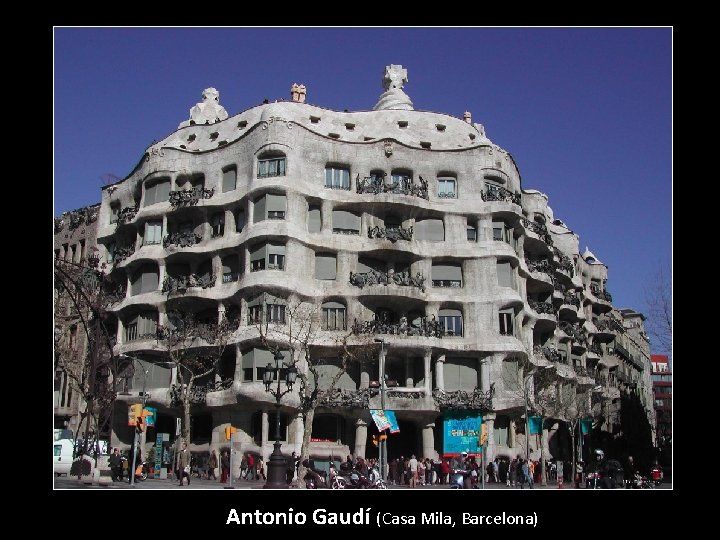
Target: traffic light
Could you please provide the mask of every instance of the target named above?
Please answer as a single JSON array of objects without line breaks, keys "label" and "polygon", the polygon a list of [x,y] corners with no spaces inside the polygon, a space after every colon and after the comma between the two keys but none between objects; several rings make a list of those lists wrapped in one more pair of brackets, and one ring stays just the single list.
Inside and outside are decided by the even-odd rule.
[{"label": "traffic light", "polygon": [[481,426],[481,429],[479,441],[480,446],[483,446],[487,444],[488,435],[487,430],[487,426],[484,422]]},{"label": "traffic light", "polygon": [[225,428],[225,437],[227,441],[231,441],[232,434],[238,431],[238,429],[231,426],[229,426]]},{"label": "traffic light", "polygon": [[387,434],[383,433],[382,432],[379,436],[379,440],[380,442],[388,440],[387,439]]},{"label": "traffic light", "polygon": [[378,445],[378,440],[377,435],[372,434],[372,444],[377,447]]}]

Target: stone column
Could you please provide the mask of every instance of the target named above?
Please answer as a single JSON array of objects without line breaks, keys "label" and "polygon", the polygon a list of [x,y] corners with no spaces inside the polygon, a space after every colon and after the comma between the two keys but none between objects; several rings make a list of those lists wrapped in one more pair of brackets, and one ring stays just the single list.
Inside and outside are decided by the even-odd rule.
[{"label": "stone column", "polygon": [[268,410],[263,410],[261,418],[261,452],[263,456],[263,460],[267,463],[267,461],[271,452],[268,447],[269,421],[268,414]]},{"label": "stone column", "polygon": [[507,442],[508,448],[512,449],[515,445],[515,431],[516,423],[514,419],[509,419],[508,435]]},{"label": "stone column", "polygon": [[354,455],[357,457],[365,457],[365,453],[367,441],[367,423],[363,419],[359,419],[356,421],[355,434],[355,440]]},{"label": "stone column", "polygon": [[438,356],[436,360],[435,371],[435,388],[439,390],[444,390],[444,377],[443,373],[445,358],[445,354]]},{"label": "stone column", "polygon": [[484,393],[490,389],[490,378],[489,374],[490,370],[490,362],[493,357],[482,357],[482,356],[478,358],[478,369],[480,373],[480,388]]},{"label": "stone column", "polygon": [[487,425],[487,445],[486,464],[493,460],[494,460],[496,451],[495,439],[494,434],[494,422],[496,417],[495,413],[486,413],[483,418],[483,422]]},{"label": "stone column", "polygon": [[423,452],[422,457],[434,459],[437,459],[438,455],[435,449],[434,432],[435,423],[429,423],[424,425],[422,429],[422,444]]},{"label": "stone column", "polygon": [[[302,413],[297,413],[295,420],[295,439],[294,443],[296,454],[300,457],[301,452],[304,434],[304,419]],[[305,458],[310,456],[302,456]]]},{"label": "stone column", "polygon": [[431,357],[432,353],[430,349],[429,349],[424,352],[424,390],[426,397],[430,396],[432,387],[431,382],[432,375],[431,370]]}]

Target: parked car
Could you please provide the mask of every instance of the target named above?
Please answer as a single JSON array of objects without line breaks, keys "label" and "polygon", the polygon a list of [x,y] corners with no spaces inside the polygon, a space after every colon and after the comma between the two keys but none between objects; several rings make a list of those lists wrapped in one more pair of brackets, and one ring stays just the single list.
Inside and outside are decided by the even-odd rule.
[{"label": "parked car", "polygon": [[62,474],[69,475],[71,466],[73,461],[73,441],[69,439],[60,439],[53,442],[53,469],[56,476],[60,476]]}]

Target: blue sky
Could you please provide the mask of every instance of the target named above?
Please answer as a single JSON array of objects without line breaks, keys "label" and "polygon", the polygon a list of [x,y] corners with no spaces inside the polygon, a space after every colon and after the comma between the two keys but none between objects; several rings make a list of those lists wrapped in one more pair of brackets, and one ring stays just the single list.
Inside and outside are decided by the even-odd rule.
[{"label": "blue sky", "polygon": [[645,310],[643,287],[651,281],[658,265],[671,263],[672,79],[672,30],[667,28],[376,28],[56,28],[54,39],[54,149],[55,215],[100,201],[101,177],[109,172],[123,178],[135,167],[147,146],[174,131],[207,86],[219,89],[221,103],[231,116],[266,99],[288,99],[292,82],[306,84],[308,102],[329,109],[370,110],[382,91],[381,78],[386,64],[403,64],[410,79],[405,88],[416,108],[460,116],[468,109],[493,142],[511,152],[521,172],[524,188],[546,192],[555,214],[580,236],[581,251],[587,245],[609,268],[608,288],[617,306]]}]

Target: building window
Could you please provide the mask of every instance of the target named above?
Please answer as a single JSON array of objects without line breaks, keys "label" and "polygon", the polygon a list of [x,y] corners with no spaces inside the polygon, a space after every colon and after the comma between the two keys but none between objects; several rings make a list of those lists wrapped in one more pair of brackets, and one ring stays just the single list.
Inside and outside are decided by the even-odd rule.
[{"label": "building window", "polygon": [[281,254],[272,253],[268,255],[268,269],[284,270],[284,260],[285,256]]},{"label": "building window", "polygon": [[285,320],[286,306],[283,304],[267,304],[267,318],[268,322],[279,324],[285,324]]},{"label": "building window", "polygon": [[245,227],[246,221],[246,216],[244,208],[238,208],[235,215],[236,227],[236,232],[241,233]]},{"label": "building window", "polygon": [[249,306],[248,311],[248,325],[260,324],[262,321],[262,305],[256,305],[252,306]]},{"label": "building window", "polygon": [[134,273],[131,285],[131,296],[144,293],[155,291],[158,289],[159,276],[157,264],[145,264]]},{"label": "building window", "polygon": [[170,183],[170,179],[164,179],[151,185],[145,185],[145,191],[144,206],[149,206],[157,203],[169,201]]},{"label": "building window", "polygon": [[253,214],[255,223],[268,219],[285,219],[287,202],[285,194],[280,195],[268,193],[255,200]]},{"label": "building window", "polygon": [[432,281],[432,287],[445,287],[458,288],[462,287],[462,271],[460,263],[433,263],[431,271]]},{"label": "building window", "polygon": [[444,241],[444,224],[442,219],[420,219],[415,222],[414,232],[416,240],[429,241]]},{"label": "building window", "polygon": [[308,211],[308,232],[313,233],[317,233],[321,231],[322,223],[321,208],[317,205],[310,205]]},{"label": "building window", "polygon": [[513,287],[514,283],[513,276],[513,270],[510,262],[502,262],[498,261],[496,265],[498,280],[498,285],[502,287]]},{"label": "building window", "polygon": [[222,186],[222,191],[223,193],[235,190],[236,188],[237,172],[235,167],[231,167],[223,171]]},{"label": "building window", "polygon": [[351,212],[343,210],[333,210],[332,219],[333,233],[340,234],[360,234],[360,224],[361,220],[359,216]]},{"label": "building window", "polygon": [[240,266],[239,261],[239,257],[236,255],[230,255],[225,257],[222,262],[223,266],[223,270],[222,283],[226,283],[238,281],[240,272],[239,271]]},{"label": "building window", "polygon": [[514,326],[513,321],[514,317],[514,313],[512,309],[506,309],[504,310],[500,310],[499,315],[499,329],[501,335],[514,335]]},{"label": "building window", "polygon": [[162,243],[162,221],[158,220],[159,221],[150,221],[146,222],[144,234],[143,245],[154,245]]},{"label": "building window", "polygon": [[337,268],[336,255],[332,253],[316,253],[315,258],[315,278],[322,280],[336,280]]},{"label": "building window", "polygon": [[221,237],[224,235],[225,225],[225,217],[224,213],[216,213],[212,218],[211,227],[211,237]]},{"label": "building window", "polygon": [[258,172],[257,177],[262,178],[280,176],[285,176],[286,166],[286,160],[284,156],[280,157],[275,157],[268,159],[264,159],[258,160]]},{"label": "building window", "polygon": [[[265,368],[269,363],[274,369],[275,365],[274,354],[268,350],[257,348],[246,350],[242,355],[242,382],[262,381]],[[291,359],[288,351],[280,351],[284,356],[284,361],[287,362]]]},{"label": "building window", "polygon": [[267,269],[284,270],[285,250],[285,246],[281,244],[271,244],[261,244],[255,247],[251,252],[250,258],[251,262],[251,271],[257,271]]},{"label": "building window", "polygon": [[438,198],[456,198],[456,178],[438,178]]},{"label": "building window", "polygon": [[444,389],[447,391],[455,391],[459,390],[472,391],[478,386],[478,360],[471,358],[457,358],[447,357],[443,366],[443,371]]},{"label": "building window", "polygon": [[326,302],[322,304],[322,330],[346,330],[346,309],[343,304],[336,302]]},{"label": "building window", "polygon": [[412,173],[408,171],[397,170],[391,172],[391,178],[392,184],[402,186],[405,190],[412,182]]},{"label": "building window", "polygon": [[114,257],[116,246],[115,242],[111,242],[106,246],[107,256],[106,258],[108,263],[111,264],[114,262]]},{"label": "building window", "polygon": [[118,204],[112,204],[110,207],[110,224],[113,224],[118,222],[120,209],[120,205]]},{"label": "building window", "polygon": [[348,169],[335,167],[325,167],[325,187],[333,189],[341,189],[350,190],[350,173]]},{"label": "building window", "polygon": [[452,309],[441,309],[439,312],[439,321],[444,328],[446,335],[453,336],[463,336],[463,322],[462,313],[460,310]]},{"label": "building window", "polygon": [[467,225],[466,229],[467,233],[467,240],[471,242],[477,242],[477,228],[473,225]]},{"label": "building window", "polygon": [[128,320],[125,325],[125,342],[128,342],[141,339],[155,338],[157,327],[157,312],[147,311],[149,312],[142,312]]},{"label": "building window", "polygon": [[493,241],[503,241],[509,243],[511,242],[511,231],[506,226],[504,222],[492,222],[493,232]]}]

